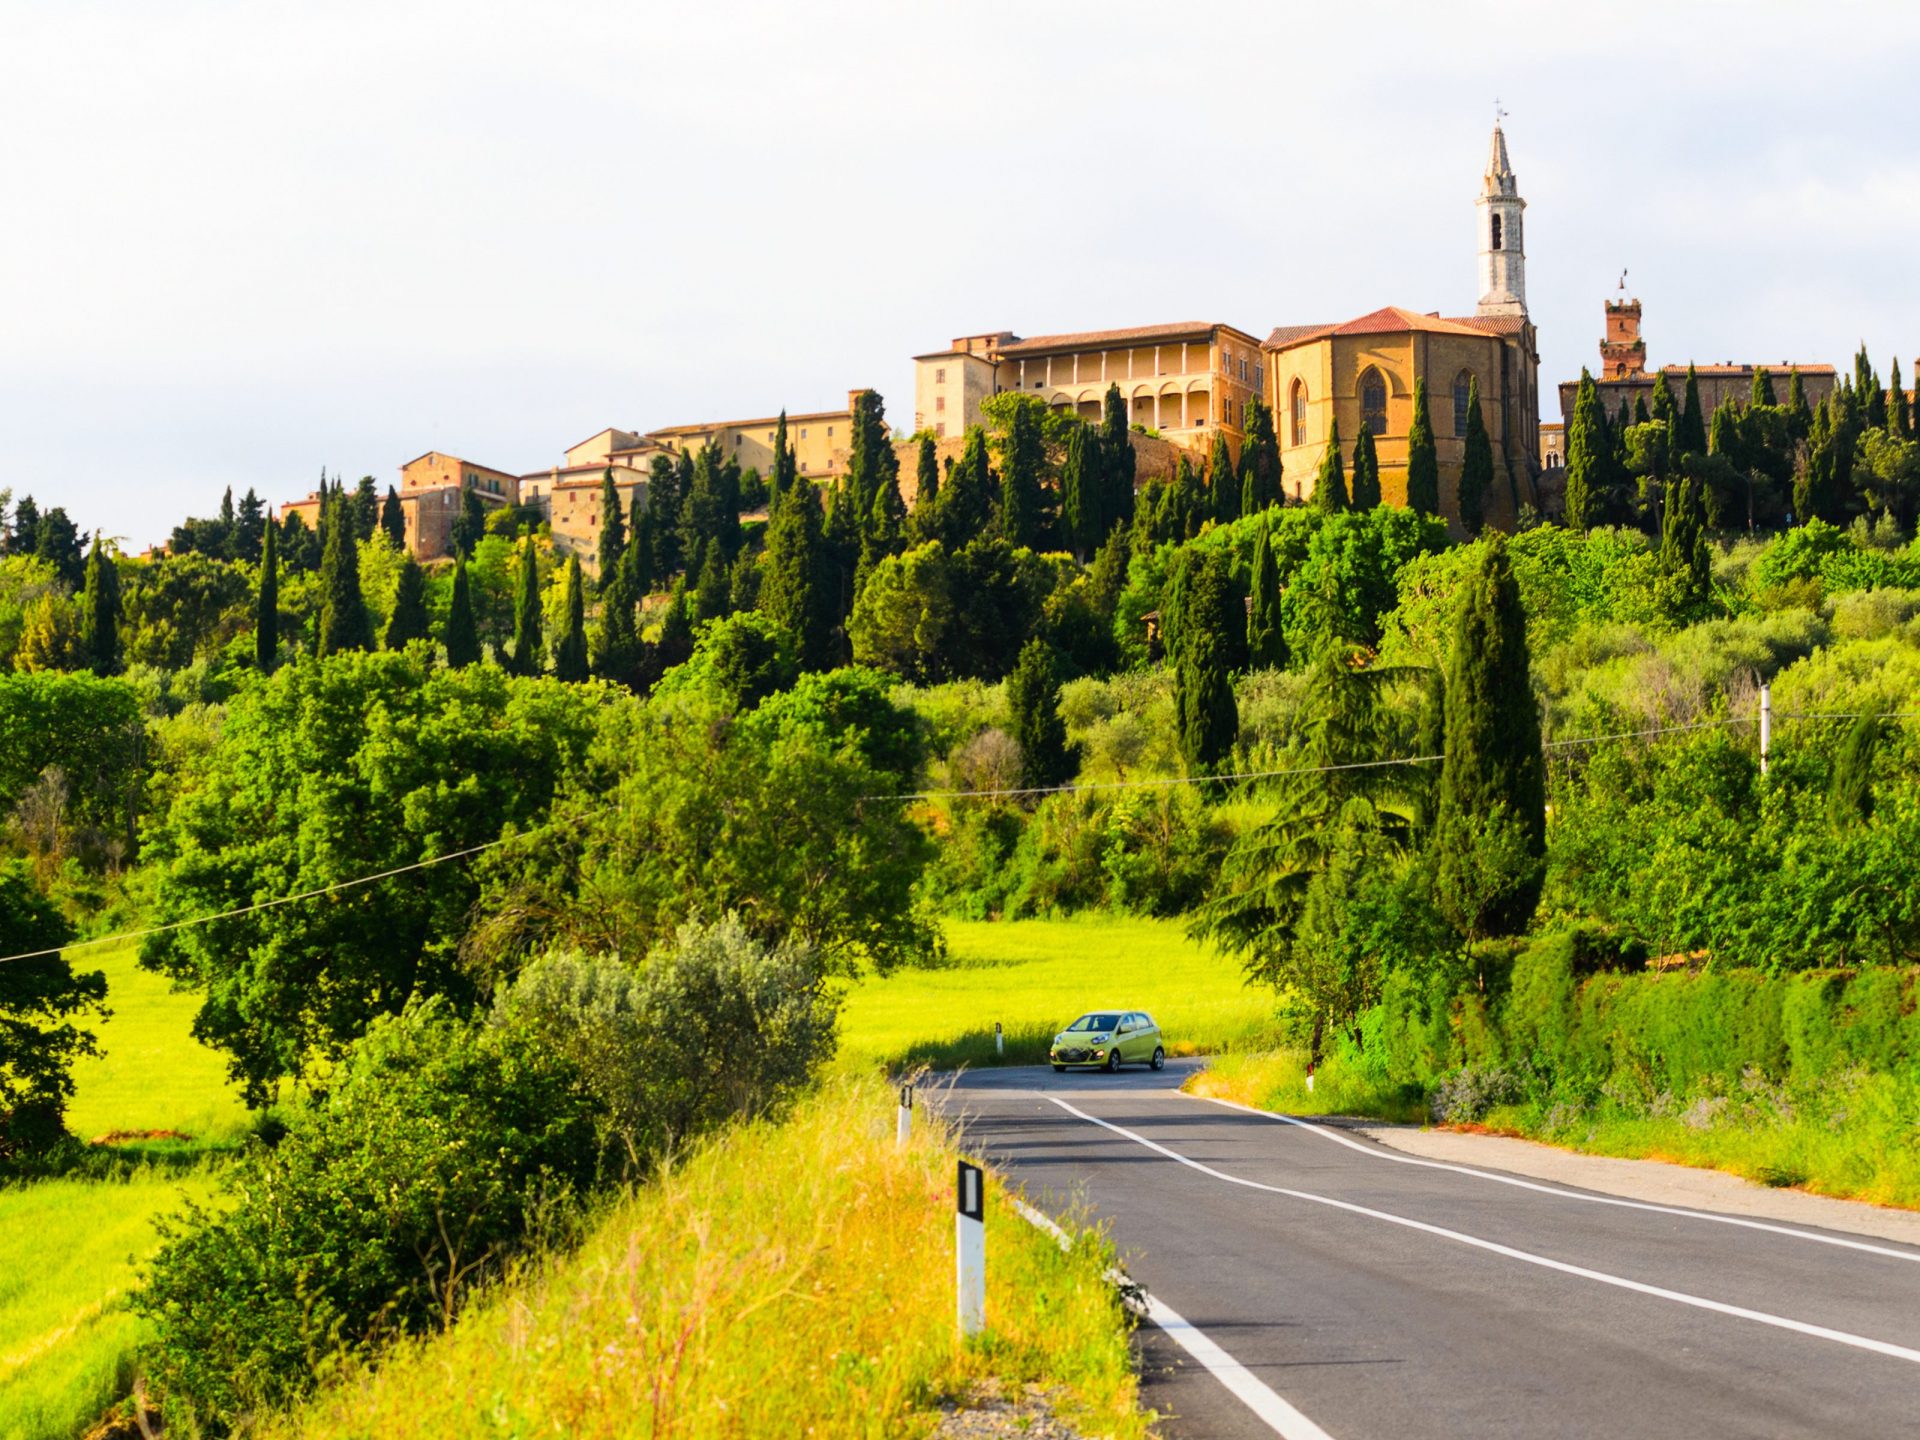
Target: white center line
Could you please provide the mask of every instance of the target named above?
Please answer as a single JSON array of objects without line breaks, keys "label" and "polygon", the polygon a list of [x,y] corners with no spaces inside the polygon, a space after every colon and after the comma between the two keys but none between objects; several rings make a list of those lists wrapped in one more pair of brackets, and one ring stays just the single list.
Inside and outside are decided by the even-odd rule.
[{"label": "white center line", "polygon": [[1227,1174],[1129,1130],[1089,1114],[1049,1094],[1049,1101],[1072,1115],[1110,1131],[1192,1169],[1226,1183],[1330,1207],[1432,1235],[1487,1252],[1628,1291],[1813,1337],[1920,1365],[1920,1350],[1815,1324],[1685,1293],[1565,1262],[1425,1222],[1322,1195],[1269,1184]]}]

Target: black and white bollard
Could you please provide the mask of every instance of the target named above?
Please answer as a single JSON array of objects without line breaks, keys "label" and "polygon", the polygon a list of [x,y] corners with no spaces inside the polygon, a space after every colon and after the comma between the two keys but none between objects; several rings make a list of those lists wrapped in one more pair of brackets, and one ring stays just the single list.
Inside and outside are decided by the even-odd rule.
[{"label": "black and white bollard", "polygon": [[996,1056],[1003,1059],[1005,1054],[1003,1028],[1001,1022],[995,1022],[995,1036]]},{"label": "black and white bollard", "polygon": [[985,1325],[984,1180],[982,1169],[962,1159],[958,1164],[956,1200],[956,1271],[958,1328],[962,1339],[979,1334]]},{"label": "black and white bollard", "polygon": [[903,1085],[900,1091],[897,1118],[897,1144],[903,1148],[908,1145],[911,1137],[913,1090],[912,1085]]}]

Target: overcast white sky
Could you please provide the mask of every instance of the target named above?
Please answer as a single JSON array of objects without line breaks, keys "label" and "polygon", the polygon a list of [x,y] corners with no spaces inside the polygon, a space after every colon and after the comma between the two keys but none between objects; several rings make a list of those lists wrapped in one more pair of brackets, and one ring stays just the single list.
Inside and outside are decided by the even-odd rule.
[{"label": "overcast white sky", "polygon": [[1025,334],[1190,319],[1225,320],[1263,336],[1272,324],[1345,319],[1386,303],[1464,314],[1476,300],[1474,198],[1498,96],[1528,213],[1528,277],[1548,391],[1595,358],[1603,299],[1629,266],[1653,360],[1845,361],[1864,337],[1881,363],[1920,347],[1920,5],[1726,5],[1332,4],[1310,20],[1292,3],[659,3],[169,3],[165,0],[0,0],[0,481],[140,547],[250,485],[274,503],[310,490],[321,469],[394,481],[398,464],[432,447],[519,472],[556,463],[563,447],[610,423],[633,428],[838,404],[856,384],[880,387],[896,422],[912,423],[909,356],[966,332],[1006,327]]}]

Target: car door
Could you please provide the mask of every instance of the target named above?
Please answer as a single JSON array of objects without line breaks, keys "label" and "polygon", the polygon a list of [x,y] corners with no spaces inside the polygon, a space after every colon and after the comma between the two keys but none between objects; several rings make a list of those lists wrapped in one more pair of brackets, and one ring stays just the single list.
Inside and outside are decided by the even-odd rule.
[{"label": "car door", "polygon": [[1145,1033],[1143,1016],[1136,1012],[1125,1016],[1125,1025],[1128,1031],[1123,1049],[1123,1059],[1130,1062],[1140,1062],[1151,1058],[1151,1037]]},{"label": "car door", "polygon": [[1133,1016],[1136,1026],[1139,1058],[1143,1061],[1150,1061],[1156,1047],[1161,1045],[1158,1028],[1150,1017],[1143,1013],[1137,1013]]}]

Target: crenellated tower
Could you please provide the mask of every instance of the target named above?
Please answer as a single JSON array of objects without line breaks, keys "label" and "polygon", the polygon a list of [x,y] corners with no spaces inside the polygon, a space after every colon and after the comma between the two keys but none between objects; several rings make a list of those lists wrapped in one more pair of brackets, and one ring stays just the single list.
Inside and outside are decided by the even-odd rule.
[{"label": "crenellated tower", "polygon": [[1492,133],[1488,164],[1479,200],[1481,293],[1476,312],[1480,316],[1526,315],[1524,238],[1522,214],[1526,203],[1519,195],[1503,132],[1497,120]]}]

